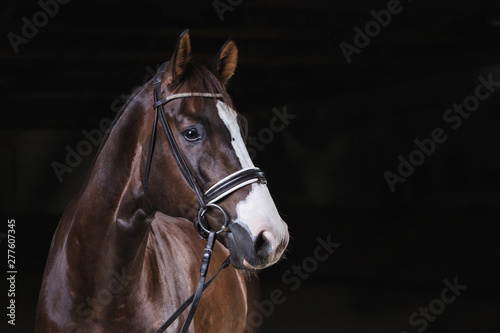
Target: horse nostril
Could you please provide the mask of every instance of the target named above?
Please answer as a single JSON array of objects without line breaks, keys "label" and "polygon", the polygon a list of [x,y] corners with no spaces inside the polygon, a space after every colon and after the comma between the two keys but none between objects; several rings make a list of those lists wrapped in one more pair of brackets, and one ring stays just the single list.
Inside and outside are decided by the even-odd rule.
[{"label": "horse nostril", "polygon": [[262,260],[262,259],[266,259],[270,254],[272,250],[272,245],[270,241],[266,236],[266,232],[262,231],[256,238],[254,244],[254,249],[256,257]]}]

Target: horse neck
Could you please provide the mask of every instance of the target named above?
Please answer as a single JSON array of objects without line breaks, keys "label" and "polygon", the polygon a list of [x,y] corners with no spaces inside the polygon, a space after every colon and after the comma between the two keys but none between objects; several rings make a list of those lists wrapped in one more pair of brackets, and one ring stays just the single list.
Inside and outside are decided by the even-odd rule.
[{"label": "horse neck", "polygon": [[[120,272],[125,268],[133,274],[140,268],[142,261],[141,251],[145,250],[149,228],[155,212],[149,205],[142,186],[143,169],[148,147],[149,131],[152,125],[153,119],[151,100],[145,97],[151,89],[143,88],[143,92],[135,97],[125,108],[113,125],[94,162],[93,167],[81,191],[71,206],[71,226],[67,240],[69,256],[75,255],[76,258],[83,259],[93,267],[78,267],[79,274],[85,274],[84,270],[89,274],[89,278],[97,273],[110,274],[110,267],[115,272]],[[72,262],[77,266],[82,264],[76,260]]]}]

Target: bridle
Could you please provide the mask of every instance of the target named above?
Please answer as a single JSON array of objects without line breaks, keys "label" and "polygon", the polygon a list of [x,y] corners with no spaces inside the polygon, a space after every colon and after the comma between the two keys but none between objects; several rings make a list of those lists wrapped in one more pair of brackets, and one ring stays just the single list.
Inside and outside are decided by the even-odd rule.
[{"label": "bridle", "polygon": [[[182,328],[181,333],[186,332],[191,322],[204,289],[210,284],[220,271],[228,266],[230,262],[229,257],[225,260],[217,272],[205,283],[206,275],[217,233],[230,232],[229,225],[231,221],[224,209],[216,203],[242,187],[257,182],[266,183],[265,174],[258,168],[245,168],[235,172],[222,179],[207,190],[203,192],[196,179],[192,174],[176,142],[172,131],[166,119],[163,106],[174,99],[193,97],[219,98],[223,95],[214,93],[194,92],[172,94],[161,100],[161,82],[168,63],[164,62],[160,67],[153,80],[153,87],[155,116],[151,134],[143,184],[146,197],[148,196],[148,183],[155,142],[157,124],[159,120],[174,159],[182,175],[196,195],[199,205],[198,211],[195,221],[195,228],[201,238],[207,240],[207,245],[204,251],[200,273],[200,278],[196,292],[155,332],[162,332],[191,304],[191,308]],[[211,230],[208,224],[204,225],[205,215],[211,207],[220,210],[224,218],[221,229],[217,231]]]},{"label": "bridle", "polygon": [[163,106],[173,100],[181,98],[194,97],[218,98],[223,96],[220,94],[193,92],[173,94],[161,100],[161,80],[168,64],[168,61],[161,65],[153,79],[155,116],[151,135],[146,167],[144,178],[144,189],[147,197],[148,191],[148,182],[155,142],[155,136],[158,119],[159,119],[168,143],[170,149],[178,167],[187,182],[196,195],[199,205],[195,226],[201,238],[206,240],[210,231],[208,227],[204,226],[202,220],[203,217],[211,206],[220,210],[225,218],[223,226],[217,233],[228,230],[229,219],[225,211],[216,203],[240,188],[255,182],[266,183],[265,174],[258,168],[246,168],[235,172],[219,181],[211,187],[205,192],[203,192],[196,179],[192,174],[176,142],[172,131],[165,117]]},{"label": "bridle", "polygon": [[[191,308],[180,332],[185,333],[188,329],[192,320],[203,291],[213,280],[221,270],[229,266],[230,261],[229,257],[224,261],[218,271],[205,283],[206,276],[216,236],[223,231],[230,232],[229,225],[231,221],[224,209],[216,203],[242,187],[257,182],[266,183],[265,175],[259,168],[246,168],[235,172],[220,180],[205,192],[203,192],[196,179],[192,174],[176,142],[172,131],[166,119],[163,106],[174,99],[193,97],[220,98],[221,94],[194,92],[172,94],[161,100],[161,80],[169,62],[165,62],[160,67],[153,80],[154,107],[155,115],[150,140],[143,185],[146,198],[148,194],[148,183],[155,142],[157,124],[159,120],[174,159],[182,175],[196,195],[199,205],[197,216],[195,222],[195,228],[201,238],[207,240],[207,245],[204,251],[197,290],[155,333],[164,332],[191,303]],[[211,207],[220,210],[224,218],[224,222],[220,230],[216,231],[210,229],[208,225],[204,225],[204,216]]]}]

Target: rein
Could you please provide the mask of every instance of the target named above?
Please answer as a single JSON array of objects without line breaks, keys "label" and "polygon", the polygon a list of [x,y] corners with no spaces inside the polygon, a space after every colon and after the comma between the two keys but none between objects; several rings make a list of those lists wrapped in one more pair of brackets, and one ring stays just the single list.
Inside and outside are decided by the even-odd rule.
[{"label": "rein", "polygon": [[[161,65],[153,79],[154,103],[155,116],[151,134],[143,185],[146,197],[148,196],[148,181],[154,149],[158,118],[175,161],[182,175],[196,195],[199,205],[197,217],[195,221],[195,227],[201,239],[208,240],[203,256],[200,271],[200,276],[196,292],[189,298],[185,302],[155,333],[164,332],[183,312],[191,304],[190,310],[180,333],[185,333],[188,329],[193,318],[203,291],[209,286],[221,270],[229,266],[230,262],[230,256],[225,260],[217,272],[205,283],[206,277],[214,244],[217,236],[221,231],[230,232],[229,225],[231,221],[223,208],[216,203],[235,191],[247,185],[257,182],[266,183],[265,174],[258,168],[247,168],[234,172],[216,183],[204,193],[196,179],[192,174],[176,142],[172,131],[165,116],[163,106],[174,99],[193,97],[220,98],[222,94],[217,94],[198,92],[172,94],[161,100],[161,80],[169,62],[165,62]],[[204,216],[211,207],[215,208],[221,211],[224,217],[224,222],[220,230],[216,231],[211,230],[208,224],[204,225]]]}]

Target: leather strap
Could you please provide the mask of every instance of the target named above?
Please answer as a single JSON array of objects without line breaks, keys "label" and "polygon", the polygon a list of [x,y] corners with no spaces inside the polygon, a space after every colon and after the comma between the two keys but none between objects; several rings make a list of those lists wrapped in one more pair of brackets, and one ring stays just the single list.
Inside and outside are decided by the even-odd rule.
[{"label": "leather strap", "polygon": [[201,298],[208,269],[216,236],[216,231],[211,231],[208,238],[207,245],[205,249],[200,270],[200,277],[190,310],[181,330],[181,333],[186,333],[190,325]]},{"label": "leather strap", "polygon": [[162,326],[155,331],[155,333],[162,333],[182,314],[189,305],[192,305],[182,328],[181,333],[185,333],[188,329],[193,318],[201,297],[202,293],[212,282],[221,271],[229,266],[230,262],[230,257],[227,258],[221,265],[217,272],[205,283],[206,275],[207,274],[210,261],[214,244],[216,239],[216,235],[215,231],[211,231],[208,240],[204,253],[200,270],[200,276],[196,292],[181,305],[166,321]]},{"label": "leather strap", "polygon": [[[193,301],[195,294],[193,294],[174,312],[160,328],[155,331],[155,333],[161,333],[165,331],[185,310]],[[230,264],[230,257],[228,256],[224,262],[223,262],[218,270],[204,285],[204,290],[212,283],[215,278],[223,269],[227,268]]]},{"label": "leather strap", "polygon": [[[206,202],[203,199],[203,193],[195,178],[193,177],[187,164],[176,142],[171,129],[166,119],[163,108],[163,103],[159,103],[155,110],[156,115],[159,119],[161,124],[169,146],[176,163],[184,178],[188,182],[189,186],[193,189],[200,205],[204,207]],[[160,68],[154,79],[154,97],[155,105],[161,98],[161,79],[168,63],[164,63]]]},{"label": "leather strap", "polygon": [[152,130],[152,133],[151,133],[147,159],[146,163],[146,167],[144,177],[143,185],[146,198],[149,200],[148,190],[148,183],[152,159],[155,143],[155,137],[158,118],[158,114],[156,111],[155,114]]},{"label": "leather strap", "polygon": [[265,183],[265,175],[260,169],[256,168],[250,168],[244,169],[234,173],[215,184],[210,189],[205,192],[204,196],[207,203],[213,203],[225,197],[242,187],[252,183],[257,182]]},{"label": "leather strap", "polygon": [[155,109],[162,105],[166,104],[167,103],[172,100],[181,98],[190,97],[218,97],[216,98],[222,97],[222,95],[217,93],[218,94],[206,93],[193,92],[190,92],[186,93],[182,93],[174,94],[170,95],[163,99],[154,102],[153,106]]}]

